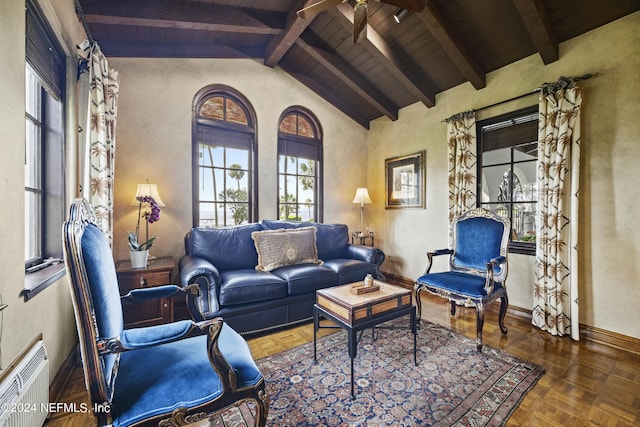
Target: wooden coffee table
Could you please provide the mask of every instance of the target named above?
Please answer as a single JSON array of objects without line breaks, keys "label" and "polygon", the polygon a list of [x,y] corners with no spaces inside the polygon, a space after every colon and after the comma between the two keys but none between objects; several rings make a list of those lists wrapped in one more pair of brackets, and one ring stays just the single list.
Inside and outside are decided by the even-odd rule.
[{"label": "wooden coffee table", "polygon": [[[356,295],[349,290],[353,284],[332,287],[316,291],[316,303],[314,307],[314,361],[317,361],[316,342],[317,331],[321,328],[344,328],[348,334],[348,353],[351,360],[351,395],[354,399],[354,359],[357,353],[357,345],[359,341],[358,332],[378,326],[386,322],[406,315],[410,316],[410,328],[413,334],[414,348],[414,363],[417,367],[416,340],[417,342],[416,309],[412,302],[412,291],[407,289],[377,281],[373,283],[379,286],[379,290]],[[336,325],[326,326],[320,326],[319,320],[321,316],[331,320]]]}]

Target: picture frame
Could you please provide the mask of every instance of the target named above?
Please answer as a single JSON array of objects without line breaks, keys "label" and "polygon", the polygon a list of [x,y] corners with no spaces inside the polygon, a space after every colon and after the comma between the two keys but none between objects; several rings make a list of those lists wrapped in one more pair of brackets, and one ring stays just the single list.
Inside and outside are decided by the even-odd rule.
[{"label": "picture frame", "polygon": [[423,150],[419,152],[392,158],[385,159],[385,190],[386,196],[385,209],[400,209],[409,208],[424,209],[426,206],[425,200],[426,180],[426,171],[425,167],[426,152]]}]

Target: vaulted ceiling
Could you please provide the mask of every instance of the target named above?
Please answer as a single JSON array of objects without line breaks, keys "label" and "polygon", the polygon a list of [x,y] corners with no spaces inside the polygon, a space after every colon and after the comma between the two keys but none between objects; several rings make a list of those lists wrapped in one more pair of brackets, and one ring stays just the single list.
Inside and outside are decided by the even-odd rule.
[{"label": "vaulted ceiling", "polygon": [[107,57],[184,58],[250,58],[260,60],[268,67],[279,67],[325,99],[365,128],[369,128],[370,121],[383,116],[395,121],[401,108],[419,101],[429,108],[435,105],[436,94],[468,81],[477,89],[485,87],[487,73],[533,54],[538,54],[542,63],[548,64],[560,59],[559,43],[589,31],[640,9],[640,0],[424,0],[425,8],[419,13],[411,12],[398,24],[393,16],[399,7],[368,0],[367,39],[355,44],[353,40],[354,0],[339,4],[310,18],[299,18],[295,11],[319,2],[314,0],[77,0],[79,15]]}]

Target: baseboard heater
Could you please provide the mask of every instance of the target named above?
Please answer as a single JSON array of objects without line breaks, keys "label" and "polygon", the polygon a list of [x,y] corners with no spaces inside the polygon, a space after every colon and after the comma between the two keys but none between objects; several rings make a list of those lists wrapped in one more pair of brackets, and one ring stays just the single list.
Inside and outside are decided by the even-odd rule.
[{"label": "baseboard heater", "polygon": [[45,347],[41,337],[37,338],[21,356],[19,356],[3,375],[0,384],[0,427],[42,427],[48,414],[49,402],[49,362]]}]

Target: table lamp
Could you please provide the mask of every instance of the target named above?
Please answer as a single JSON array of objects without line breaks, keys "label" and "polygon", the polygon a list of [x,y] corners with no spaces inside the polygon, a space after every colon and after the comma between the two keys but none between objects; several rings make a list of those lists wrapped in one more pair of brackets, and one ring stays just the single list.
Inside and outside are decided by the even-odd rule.
[{"label": "table lamp", "polygon": [[367,188],[357,188],[355,196],[352,203],[360,203],[360,207],[361,225],[359,235],[360,237],[364,236],[364,210],[365,212],[364,204],[368,204],[372,202],[369,196]]}]

